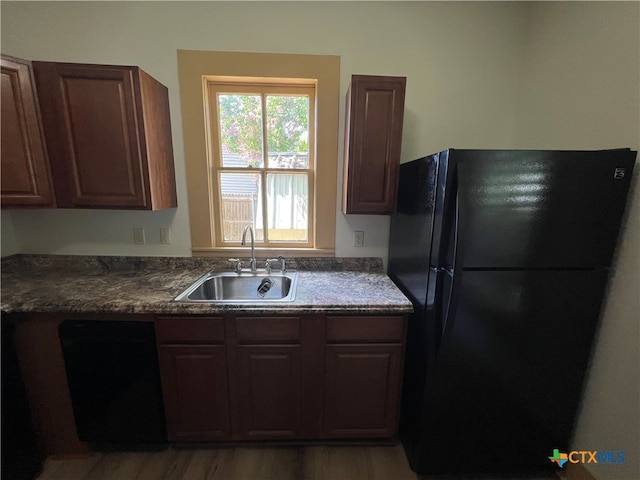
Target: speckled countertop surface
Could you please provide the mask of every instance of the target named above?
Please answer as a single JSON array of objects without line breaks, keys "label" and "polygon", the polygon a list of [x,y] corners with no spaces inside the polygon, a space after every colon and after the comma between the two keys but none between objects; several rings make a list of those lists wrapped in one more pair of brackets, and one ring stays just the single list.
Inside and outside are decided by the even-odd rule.
[{"label": "speckled countertop surface", "polygon": [[181,257],[116,257],[17,255],[1,259],[1,310],[8,313],[21,312],[100,313],[175,314],[217,314],[231,311],[235,313],[310,313],[314,312],[396,314],[412,312],[412,304],[382,271],[382,261],[376,258],[288,259],[288,268],[300,271],[295,301],[272,304],[197,304],[172,302],[173,298],[210,270],[229,270],[228,262],[212,259]]}]

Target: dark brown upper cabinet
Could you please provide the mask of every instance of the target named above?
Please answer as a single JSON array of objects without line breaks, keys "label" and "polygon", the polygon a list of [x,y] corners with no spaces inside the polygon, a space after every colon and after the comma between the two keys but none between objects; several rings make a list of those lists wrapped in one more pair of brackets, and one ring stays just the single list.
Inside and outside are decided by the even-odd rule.
[{"label": "dark brown upper cabinet", "polygon": [[158,210],[177,206],[168,96],[168,89],[138,67],[45,62],[33,62],[33,66],[58,207]]},{"label": "dark brown upper cabinet", "polygon": [[1,64],[1,202],[3,208],[53,206],[54,198],[46,150],[32,69],[31,62],[13,57],[1,55]]},{"label": "dark brown upper cabinet", "polygon": [[372,214],[385,215],[392,214],[395,208],[398,172],[401,148],[406,77],[398,77],[353,75],[347,96],[345,131],[344,179],[343,188],[343,214]]}]

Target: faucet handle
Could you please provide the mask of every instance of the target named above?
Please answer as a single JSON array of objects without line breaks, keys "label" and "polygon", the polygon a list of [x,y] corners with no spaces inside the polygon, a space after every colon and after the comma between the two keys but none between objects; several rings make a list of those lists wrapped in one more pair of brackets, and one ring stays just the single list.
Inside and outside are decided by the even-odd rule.
[{"label": "faucet handle", "polygon": [[272,269],[271,262],[274,262],[279,260],[276,258],[270,258],[272,259],[267,259],[265,262],[265,268],[268,274],[269,273],[270,275]]},{"label": "faucet handle", "polygon": [[286,261],[284,256],[281,255],[277,257],[280,262],[280,265],[281,271],[283,274],[286,270]]},{"label": "faucet handle", "polygon": [[242,269],[242,264],[240,259],[236,258],[231,258],[227,260],[235,263],[234,268],[235,272],[240,273]]}]

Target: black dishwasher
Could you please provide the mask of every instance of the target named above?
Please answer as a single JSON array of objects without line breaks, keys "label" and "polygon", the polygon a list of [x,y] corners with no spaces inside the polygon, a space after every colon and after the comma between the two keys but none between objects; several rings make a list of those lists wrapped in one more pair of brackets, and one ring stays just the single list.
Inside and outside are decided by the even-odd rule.
[{"label": "black dishwasher", "polygon": [[164,447],[167,437],[153,322],[85,320],[66,320],[58,328],[79,439],[88,442],[95,450],[128,449],[155,449]]}]

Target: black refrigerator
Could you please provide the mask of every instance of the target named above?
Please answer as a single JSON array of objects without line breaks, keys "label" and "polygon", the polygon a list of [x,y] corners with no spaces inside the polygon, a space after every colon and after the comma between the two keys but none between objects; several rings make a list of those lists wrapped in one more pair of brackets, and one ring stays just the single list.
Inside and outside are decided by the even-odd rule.
[{"label": "black refrigerator", "polygon": [[391,218],[388,274],[415,306],[409,320],[400,427],[400,435],[411,466],[417,473],[434,475],[504,475],[510,478],[555,469],[549,458],[555,448],[567,453],[583,388],[608,277],[625,208],[636,152],[626,149],[594,151],[448,150],[400,165],[397,211]]}]

